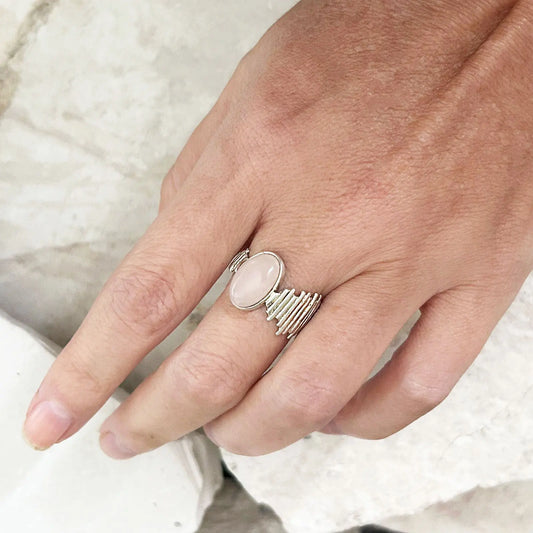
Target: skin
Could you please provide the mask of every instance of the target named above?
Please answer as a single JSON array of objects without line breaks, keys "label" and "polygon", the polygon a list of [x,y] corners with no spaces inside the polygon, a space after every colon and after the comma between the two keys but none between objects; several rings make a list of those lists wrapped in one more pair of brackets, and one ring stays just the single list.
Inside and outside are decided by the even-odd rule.
[{"label": "skin", "polygon": [[[31,403],[25,425],[26,438],[36,447],[45,448],[72,435],[94,414],[146,353],[164,339],[191,311],[240,248],[276,251],[288,267],[282,286],[324,293],[323,305],[269,373],[262,375],[287,341],[274,335],[275,325],[266,321],[263,308],[246,313],[231,306],[226,289],[192,335],[102,424],[101,446],[112,457],[123,458],[150,450],[202,426],[210,438],[235,454],[256,455],[275,451],[316,430],[378,440],[393,434],[440,404],[472,362],[533,267],[533,6],[531,1],[344,1],[304,0],[278,21],[242,61],[212,111],[196,129],[162,184],[160,214],[106,284],[77,332],[55,361]],[[378,374],[368,379],[379,357],[407,319],[420,307],[422,315],[406,342]]]}]

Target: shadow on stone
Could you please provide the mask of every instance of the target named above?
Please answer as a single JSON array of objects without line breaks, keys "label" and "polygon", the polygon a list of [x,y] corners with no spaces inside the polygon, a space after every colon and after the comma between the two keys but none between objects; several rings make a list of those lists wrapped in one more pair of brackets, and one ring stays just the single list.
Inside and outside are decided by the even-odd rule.
[{"label": "shadow on stone", "polygon": [[[279,518],[270,507],[256,502],[246,491],[223,462],[224,481],[223,485],[216,495],[212,504],[207,510],[201,525],[196,533],[287,533]],[[403,533],[375,525],[367,525],[359,528],[353,528],[337,533]]]},{"label": "shadow on stone", "polygon": [[224,473],[224,482],[222,487],[215,496],[213,503],[207,510],[201,525],[196,533],[286,533],[279,518],[268,506],[256,502],[244,489],[223,463]]},{"label": "shadow on stone", "polygon": [[402,533],[401,531],[393,530],[376,525],[367,525],[359,528],[353,528],[339,532],[337,533]]},{"label": "shadow on stone", "polygon": [[10,105],[19,83],[19,75],[7,65],[0,67],[0,117]]}]

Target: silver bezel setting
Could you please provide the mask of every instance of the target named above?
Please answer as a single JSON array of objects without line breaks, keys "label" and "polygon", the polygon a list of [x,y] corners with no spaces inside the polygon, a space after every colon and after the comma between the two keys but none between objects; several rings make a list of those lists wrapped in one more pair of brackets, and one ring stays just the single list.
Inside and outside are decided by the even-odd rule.
[{"label": "silver bezel setting", "polygon": [[237,254],[230,263],[229,268],[232,273],[234,273],[246,262],[256,257],[263,255],[269,255],[274,257],[278,262],[280,268],[277,278],[273,286],[266,295],[259,301],[247,307],[243,307],[236,304],[232,301],[232,305],[241,310],[252,310],[257,308],[266,303],[271,296],[277,289],[285,272],[285,266],[283,261],[276,253],[269,251],[262,251],[257,253],[252,256],[249,256],[249,249],[247,249]]}]

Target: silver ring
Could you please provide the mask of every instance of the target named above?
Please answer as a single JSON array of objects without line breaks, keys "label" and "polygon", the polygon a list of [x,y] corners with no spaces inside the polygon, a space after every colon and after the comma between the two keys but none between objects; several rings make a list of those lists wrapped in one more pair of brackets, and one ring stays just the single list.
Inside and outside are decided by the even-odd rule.
[{"label": "silver ring", "polygon": [[286,335],[289,340],[296,335],[309,321],[318,309],[322,299],[321,294],[302,291],[297,296],[294,289],[277,290],[285,271],[285,266],[281,258],[272,251],[262,251],[250,257],[248,248],[236,254],[230,263],[228,267],[233,276],[231,280],[229,292],[232,304],[240,310],[252,310],[266,304],[267,321],[276,320],[277,329],[276,335]]}]

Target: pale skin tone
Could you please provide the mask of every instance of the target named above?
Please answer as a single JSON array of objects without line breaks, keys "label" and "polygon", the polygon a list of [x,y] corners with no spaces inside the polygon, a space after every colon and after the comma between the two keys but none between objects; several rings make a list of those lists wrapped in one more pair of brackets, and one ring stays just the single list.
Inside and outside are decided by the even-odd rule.
[{"label": "pale skin tone", "polygon": [[[159,215],[108,281],[77,332],[55,361],[30,405],[24,433],[33,445],[43,449],[72,435],[90,419],[138,362],[188,315],[239,249],[272,250],[284,259],[287,269],[283,285],[324,294],[322,307],[269,373],[262,375],[285,345],[261,308],[247,313],[231,306],[226,289],[188,340],[174,351],[101,426],[101,446],[107,454],[120,459],[148,451],[200,427],[221,446],[237,454],[258,455],[281,449],[315,430],[377,440],[397,432],[442,402],[479,352],[533,267],[533,2],[494,0],[467,2],[455,0],[336,1],[304,0],[273,26],[240,64],[212,111],[197,128],[163,182]],[[380,372],[368,380],[376,361],[402,326],[419,307],[422,315],[406,342]]]}]

